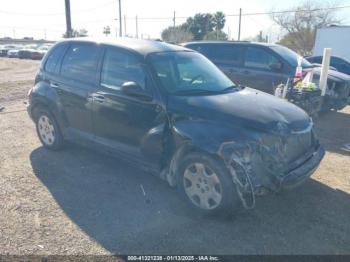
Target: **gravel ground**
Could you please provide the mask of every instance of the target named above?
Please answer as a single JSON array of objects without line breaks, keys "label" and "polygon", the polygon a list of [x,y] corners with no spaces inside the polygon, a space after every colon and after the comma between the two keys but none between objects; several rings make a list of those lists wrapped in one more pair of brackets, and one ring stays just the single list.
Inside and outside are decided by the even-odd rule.
[{"label": "gravel ground", "polygon": [[26,114],[24,101],[28,88],[32,83],[39,62],[13,59],[0,58],[0,102],[5,108],[0,117],[0,254],[42,254],[46,255],[75,254],[184,254],[350,254],[350,154],[341,148],[350,141],[350,106],[339,112],[333,112],[323,116],[316,123],[319,136],[326,147],[327,154],[313,177],[297,189],[276,195],[269,195],[258,199],[256,209],[249,211],[241,211],[231,218],[213,218],[200,215],[189,209],[178,196],[176,190],[170,188],[162,181],[124,162],[77,146],[68,146],[64,151],[51,152],[42,148],[35,133],[34,125]]}]

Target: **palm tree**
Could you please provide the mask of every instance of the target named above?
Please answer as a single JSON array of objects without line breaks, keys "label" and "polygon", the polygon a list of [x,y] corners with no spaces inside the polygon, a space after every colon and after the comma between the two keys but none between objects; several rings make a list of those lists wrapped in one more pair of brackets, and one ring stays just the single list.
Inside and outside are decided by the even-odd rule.
[{"label": "palm tree", "polygon": [[225,15],[223,12],[219,11],[215,13],[213,17],[213,21],[214,27],[216,31],[217,36],[218,36],[218,32],[224,28],[226,20]]}]

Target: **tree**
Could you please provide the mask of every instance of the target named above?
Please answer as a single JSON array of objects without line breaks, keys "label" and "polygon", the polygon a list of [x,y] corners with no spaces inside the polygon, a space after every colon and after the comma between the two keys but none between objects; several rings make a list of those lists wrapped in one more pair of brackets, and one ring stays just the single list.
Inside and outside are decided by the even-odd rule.
[{"label": "tree", "polygon": [[202,40],[205,35],[209,32],[213,31],[214,26],[213,17],[211,14],[207,13],[205,14],[199,13],[192,17],[188,18],[185,24],[181,26],[186,29],[192,33],[194,37],[194,40]]},{"label": "tree", "polygon": [[81,30],[77,30],[74,32],[73,30],[73,36],[76,37],[87,37],[88,35],[88,31],[85,29],[79,29]]},{"label": "tree", "polygon": [[[87,37],[88,35],[88,31],[86,29],[82,29],[78,30],[72,29],[72,37]],[[68,38],[67,33],[64,33],[63,36],[63,38]]]},{"label": "tree", "polygon": [[337,18],[337,11],[334,3],[313,1],[307,0],[306,2],[294,8],[295,12],[283,12],[285,10],[280,10],[281,12],[276,12],[272,14],[272,18],[286,33],[285,37],[279,42],[291,48],[302,55],[310,55],[312,52],[317,28],[341,23],[341,19]]},{"label": "tree", "polygon": [[203,39],[206,40],[227,40],[228,38],[227,34],[221,30],[219,31],[213,31],[206,34]]},{"label": "tree", "polygon": [[224,13],[220,11],[216,12],[213,16],[213,23],[215,30],[217,30],[218,31],[223,29],[225,25],[226,21],[226,19]]},{"label": "tree", "polygon": [[184,27],[180,26],[175,27],[175,28],[171,26],[163,30],[161,36],[163,40],[168,42],[177,43],[187,42],[193,40],[193,36],[191,32],[187,31]]},{"label": "tree", "polygon": [[[163,40],[170,41],[170,39],[174,40],[170,42],[179,42],[179,39],[200,40],[205,39],[227,39],[227,35],[221,30],[224,28],[226,20],[223,12],[216,12],[215,14],[205,13],[198,13],[193,16],[188,18],[186,22],[174,28],[173,27],[169,27],[163,30],[162,35]],[[214,28],[216,34],[213,34]],[[184,42],[184,40],[180,40],[180,42]]]},{"label": "tree", "polygon": [[110,28],[111,27],[108,26],[104,27],[103,32],[104,35],[105,33],[105,36],[108,36],[111,32]]},{"label": "tree", "polygon": [[[216,12],[213,16],[213,24],[215,29],[216,35],[217,36],[213,39],[220,40],[227,40],[227,36],[224,32],[220,31],[224,28],[226,20],[225,16],[223,12]],[[211,32],[209,33],[207,33],[205,37],[204,35],[204,38],[209,40],[212,36]],[[220,33],[220,38],[219,36]]]}]

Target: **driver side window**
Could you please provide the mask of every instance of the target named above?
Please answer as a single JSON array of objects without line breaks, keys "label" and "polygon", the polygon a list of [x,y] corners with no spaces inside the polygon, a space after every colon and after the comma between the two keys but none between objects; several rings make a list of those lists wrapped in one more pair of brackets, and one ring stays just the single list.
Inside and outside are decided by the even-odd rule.
[{"label": "driver side window", "polygon": [[279,60],[274,56],[261,48],[253,47],[249,47],[246,49],[245,62],[245,67],[255,68],[260,69],[267,70],[271,71],[270,65],[272,64],[279,63]]},{"label": "driver side window", "polygon": [[107,48],[105,54],[102,67],[101,74],[101,86],[112,89],[116,90],[120,90],[122,85],[126,82],[134,82],[138,84],[141,88],[145,89],[145,82],[146,76],[139,59],[135,56],[126,52],[121,51],[117,49],[111,48]]}]

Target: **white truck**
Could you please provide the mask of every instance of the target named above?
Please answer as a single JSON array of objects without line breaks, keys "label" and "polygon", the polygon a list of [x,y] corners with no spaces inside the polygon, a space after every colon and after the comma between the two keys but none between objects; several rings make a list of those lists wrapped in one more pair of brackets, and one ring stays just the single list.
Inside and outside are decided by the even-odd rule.
[{"label": "white truck", "polygon": [[317,30],[314,49],[313,56],[322,56],[324,48],[332,48],[331,55],[336,56],[343,58],[350,61],[350,26],[330,26],[328,27],[324,27]]}]

